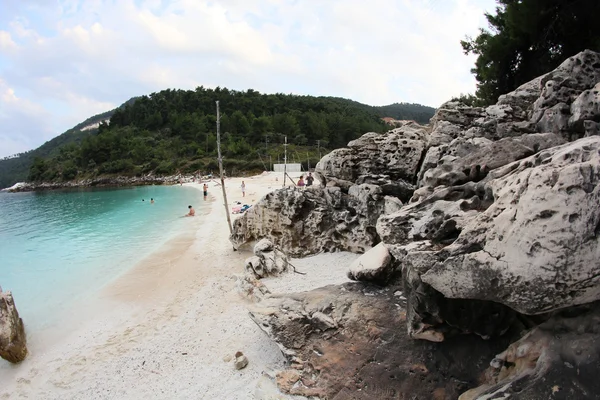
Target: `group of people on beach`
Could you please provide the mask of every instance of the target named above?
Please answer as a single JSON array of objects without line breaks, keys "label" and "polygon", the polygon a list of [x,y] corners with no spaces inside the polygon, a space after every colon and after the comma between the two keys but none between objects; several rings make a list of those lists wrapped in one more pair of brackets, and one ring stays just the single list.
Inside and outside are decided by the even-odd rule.
[{"label": "group of people on beach", "polygon": [[307,176],[305,181],[304,176],[300,176],[300,177],[296,185],[302,188],[306,186],[312,186],[312,185],[314,181],[314,177],[311,175],[313,174],[309,172],[308,176]]}]

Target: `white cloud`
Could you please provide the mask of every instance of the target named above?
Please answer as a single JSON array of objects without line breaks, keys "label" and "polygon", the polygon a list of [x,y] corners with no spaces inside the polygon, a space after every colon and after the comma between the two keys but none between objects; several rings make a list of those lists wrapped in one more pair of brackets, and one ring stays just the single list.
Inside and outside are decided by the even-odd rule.
[{"label": "white cloud", "polygon": [[[224,86],[239,90],[252,88],[260,91],[339,96],[377,105],[405,101],[437,106],[454,95],[475,90],[475,82],[469,71],[474,59],[463,55],[459,42],[468,34],[474,35],[482,24],[484,9],[493,10],[495,0],[353,0],[255,0],[222,0],[218,2],[194,0],[63,0],[57,3],[37,1],[23,3],[11,2],[11,17],[0,17],[0,73],[22,100],[44,111],[51,122],[47,124],[58,134],[95,113],[102,112],[134,96],[170,88],[192,89],[199,84],[207,87]],[[29,133],[29,120],[23,120],[18,124],[11,121],[11,126]]]},{"label": "white cloud", "polygon": [[6,31],[0,30],[0,50],[4,49],[7,50],[13,50],[17,48],[17,47],[16,43],[12,40],[12,37],[10,33]]},{"label": "white cloud", "polygon": [[17,96],[14,89],[9,86],[6,82],[0,79],[0,157],[2,157],[29,150],[40,145],[54,136],[54,132],[48,128],[47,122],[50,116],[43,108],[32,102]]}]

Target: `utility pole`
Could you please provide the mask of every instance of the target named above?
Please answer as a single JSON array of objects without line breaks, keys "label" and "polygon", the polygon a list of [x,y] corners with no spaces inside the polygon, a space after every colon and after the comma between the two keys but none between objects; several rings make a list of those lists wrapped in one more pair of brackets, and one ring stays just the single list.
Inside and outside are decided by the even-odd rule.
[{"label": "utility pole", "polygon": [[265,135],[265,156],[268,156],[268,135]]},{"label": "utility pole", "polygon": [[287,174],[287,136],[285,136],[284,139],[284,174],[283,187],[285,187]]},{"label": "utility pole", "polygon": [[219,105],[219,101],[216,101],[217,115],[217,138],[218,160],[220,175],[221,185],[223,194],[224,202],[229,230],[231,235],[232,232],[232,227],[227,198],[225,186],[224,182],[224,178],[222,160],[220,145],[220,122]]},{"label": "utility pole", "polygon": [[319,155],[319,159],[321,159],[320,144],[320,140],[317,140],[318,150]]}]

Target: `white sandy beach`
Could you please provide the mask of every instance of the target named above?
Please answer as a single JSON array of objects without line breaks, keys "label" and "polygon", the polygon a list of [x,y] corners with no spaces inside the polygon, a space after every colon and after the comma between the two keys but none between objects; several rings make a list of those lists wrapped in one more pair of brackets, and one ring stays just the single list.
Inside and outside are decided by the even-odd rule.
[{"label": "white sandy beach", "polygon": [[[236,292],[236,275],[243,273],[243,261],[251,255],[250,249],[234,252],[230,243],[221,187],[214,181],[209,183],[210,212],[191,220],[189,228],[100,292],[100,304],[89,311],[92,316],[88,322],[73,325],[70,333],[50,341],[44,346],[34,346],[28,358],[18,366],[2,365],[0,369],[0,398],[63,399],[292,399],[277,391],[272,376],[274,370],[284,367],[284,359],[278,349],[248,316],[247,307],[250,303]],[[319,254],[292,262],[304,275],[291,273],[263,280],[273,293],[304,291],[330,284],[346,282],[346,267],[358,256],[350,253]],[[254,177],[226,179],[229,208],[236,201],[246,204],[254,204],[266,193],[281,187],[283,174],[267,173]],[[241,351],[249,358],[249,365],[243,370],[236,370],[230,360],[237,351]],[[246,197],[242,198],[240,186],[242,179],[246,184]],[[187,183],[192,186],[202,190],[202,183]]]}]

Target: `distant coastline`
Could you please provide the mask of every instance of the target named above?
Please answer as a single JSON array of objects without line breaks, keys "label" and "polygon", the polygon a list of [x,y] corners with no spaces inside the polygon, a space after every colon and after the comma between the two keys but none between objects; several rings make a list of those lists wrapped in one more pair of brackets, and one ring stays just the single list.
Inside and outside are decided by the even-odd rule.
[{"label": "distant coastline", "polygon": [[143,176],[139,177],[115,176],[108,177],[104,176],[86,179],[82,179],[70,181],[58,182],[20,182],[8,188],[1,189],[2,191],[11,193],[20,192],[40,191],[73,188],[100,187],[116,187],[133,186],[156,185],[169,185],[179,183],[180,181],[187,182],[192,180],[192,176],[175,175],[173,176]]}]

